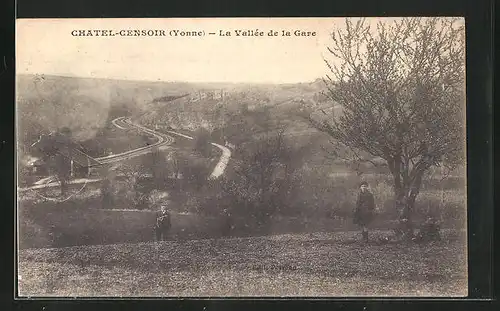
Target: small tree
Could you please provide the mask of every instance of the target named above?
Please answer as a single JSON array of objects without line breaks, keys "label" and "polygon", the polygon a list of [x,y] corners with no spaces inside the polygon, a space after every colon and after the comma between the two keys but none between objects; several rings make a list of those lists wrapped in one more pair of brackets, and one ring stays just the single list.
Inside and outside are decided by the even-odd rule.
[{"label": "small tree", "polygon": [[195,158],[187,159],[178,162],[178,169],[182,176],[182,190],[185,191],[189,189],[199,191],[207,181],[210,174],[210,169],[203,160]]},{"label": "small tree", "polygon": [[166,157],[164,153],[160,151],[158,147],[154,147],[148,155],[144,158],[143,165],[145,166],[146,170],[150,172],[152,176],[153,180],[158,187],[163,187],[168,176],[168,170]]},{"label": "small tree", "polygon": [[210,132],[204,128],[199,128],[195,131],[194,144],[194,151],[200,154],[205,157],[211,157],[212,151],[212,147],[210,144]]},{"label": "small tree", "polygon": [[60,186],[61,195],[65,194],[67,190],[67,184],[71,177],[71,159],[72,149],[77,149],[82,148],[72,139],[71,130],[66,127],[50,135],[41,136],[40,138],[33,146],[41,155],[48,168],[49,172],[53,173],[57,176]]},{"label": "small tree", "polygon": [[324,107],[320,109],[323,118],[319,119],[317,114],[310,114],[309,119],[317,128],[329,134],[337,145],[343,148],[351,158],[370,161],[376,157],[383,159],[393,176],[395,201],[401,212],[401,217],[408,225],[408,233],[412,236],[411,215],[425,174],[430,167],[442,165],[452,169],[463,162],[465,138],[464,119],[464,74],[465,58],[464,26],[457,19],[437,18],[404,18],[394,22],[378,22],[376,34],[363,19],[356,22],[346,20],[345,28],[334,30],[331,37],[333,45],[327,49],[334,59],[325,61],[332,74],[325,79],[329,91],[330,105],[328,112]]},{"label": "small tree", "polygon": [[235,175],[232,179],[222,183],[223,193],[228,195],[223,200],[232,200],[237,209],[233,209],[232,213],[251,217],[259,227],[265,225],[272,215],[280,213],[287,203],[286,199],[292,189],[292,179],[300,161],[286,140],[283,127],[277,130],[262,133],[260,138],[247,144],[239,153],[240,161],[234,162],[233,170]]}]

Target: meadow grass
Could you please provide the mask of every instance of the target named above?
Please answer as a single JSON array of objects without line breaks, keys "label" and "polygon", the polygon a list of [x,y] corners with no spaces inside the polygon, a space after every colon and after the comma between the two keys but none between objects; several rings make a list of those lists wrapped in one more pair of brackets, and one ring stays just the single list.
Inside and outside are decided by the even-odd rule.
[{"label": "meadow grass", "polygon": [[[87,185],[85,190],[68,201],[60,203],[47,201],[31,192],[24,193],[18,207],[19,223],[19,244],[20,248],[43,247],[55,247],[92,244],[104,244],[151,241],[153,237],[154,214],[150,212],[133,211],[135,205],[121,196],[116,199],[112,211],[102,208],[99,183]],[[291,233],[295,232],[342,231],[359,229],[351,222],[357,193],[355,177],[351,176],[337,177],[327,182],[316,184],[312,197],[306,196],[311,190],[305,185],[297,190],[298,201],[293,202],[295,210],[284,210],[283,214],[270,215],[265,228],[249,228],[249,219],[243,215],[232,217],[236,229],[230,233],[236,236]],[[169,196],[175,200],[170,206],[173,213],[173,221],[172,235],[181,238],[221,237],[223,221],[217,213],[217,206],[213,207],[215,215],[201,210],[206,192],[193,190],[185,193],[181,191],[171,190]],[[464,189],[424,189],[416,201],[415,222],[422,222],[429,215],[437,216],[444,228],[465,229],[466,201]],[[393,227],[393,223],[398,217],[394,207],[392,188],[385,177],[374,176],[370,183],[379,209],[371,228],[376,229],[388,229]]]},{"label": "meadow grass", "polygon": [[[389,243],[360,243],[355,233],[349,232],[278,235],[274,236],[210,240],[172,241],[149,243],[70,247],[66,248],[20,250],[19,255],[19,293],[23,296],[201,296],[411,296],[462,296],[467,294],[465,238],[463,234],[452,231],[446,233],[444,241],[424,245]],[[378,230],[373,236],[381,237],[389,233]]]}]

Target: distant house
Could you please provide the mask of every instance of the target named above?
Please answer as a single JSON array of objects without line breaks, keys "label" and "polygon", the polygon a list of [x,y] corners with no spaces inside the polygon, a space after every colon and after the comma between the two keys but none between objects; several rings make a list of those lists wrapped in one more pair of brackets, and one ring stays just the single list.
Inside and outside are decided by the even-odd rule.
[{"label": "distant house", "polygon": [[77,149],[69,148],[64,148],[58,151],[70,161],[70,173],[72,177],[85,177],[89,175],[91,168],[102,165],[96,160],[85,153]]},{"label": "distant house", "polygon": [[47,176],[49,173],[48,167],[45,162],[41,159],[36,158],[34,161],[30,161],[28,164],[28,166],[30,169],[30,173],[35,176]]},{"label": "distant house", "polygon": [[224,99],[227,95],[228,94],[227,91],[221,90],[217,90],[213,92],[214,94],[214,99]]},{"label": "distant house", "polygon": [[197,93],[192,93],[190,96],[190,100],[193,101],[198,101],[200,99],[200,95]]},{"label": "distant house", "polygon": [[[70,176],[74,178],[82,177],[86,177],[89,175],[92,168],[101,165],[98,161],[77,149],[65,148],[57,152],[63,156],[70,161],[67,162],[69,166]],[[48,165],[43,159],[39,158],[33,158],[33,160],[28,163],[28,167],[32,175],[41,177],[42,176],[47,176],[51,173]],[[62,165],[60,162],[58,165]]]}]

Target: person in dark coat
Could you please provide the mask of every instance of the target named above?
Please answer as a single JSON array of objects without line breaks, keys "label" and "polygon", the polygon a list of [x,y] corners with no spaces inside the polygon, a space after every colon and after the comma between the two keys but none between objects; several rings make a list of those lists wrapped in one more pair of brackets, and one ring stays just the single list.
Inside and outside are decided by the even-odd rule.
[{"label": "person in dark coat", "polygon": [[107,177],[103,182],[101,186],[101,190],[102,208],[110,208],[112,207],[114,202],[112,190],[112,186],[111,182]]},{"label": "person in dark coat", "polygon": [[356,204],[356,208],[354,214],[354,223],[360,226],[362,231],[362,237],[365,242],[369,241],[368,240],[368,230],[367,228],[373,219],[374,215],[375,208],[374,195],[369,191],[367,182],[362,182],[360,185],[360,190]]},{"label": "person in dark coat", "polygon": [[160,210],[156,215],[156,221],[154,229],[155,229],[156,241],[161,241],[166,240],[168,234],[171,227],[171,217],[166,205],[162,205]]}]

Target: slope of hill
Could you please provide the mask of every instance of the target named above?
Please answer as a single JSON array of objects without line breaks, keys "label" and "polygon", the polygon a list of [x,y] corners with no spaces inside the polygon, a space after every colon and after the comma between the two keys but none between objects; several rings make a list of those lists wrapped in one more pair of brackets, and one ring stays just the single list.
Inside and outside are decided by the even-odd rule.
[{"label": "slope of hill", "polygon": [[[309,83],[267,85],[263,84],[197,83],[136,81],[37,75],[18,75],[17,80],[17,92],[18,136],[22,153],[29,153],[29,145],[36,141],[40,135],[66,127],[70,128],[75,139],[84,145],[95,145],[111,120],[119,116],[131,115],[140,123],[153,127],[159,126],[171,126],[178,129],[195,130],[203,126],[213,132],[215,141],[223,142],[224,136],[236,143],[248,141],[260,135],[260,131],[275,131],[277,126],[286,126],[290,136],[301,135],[302,139],[307,140],[311,133],[305,120],[296,115],[301,106],[308,103],[321,101],[321,94],[325,88],[323,82],[319,80]],[[197,99],[198,94],[204,97]]]},{"label": "slope of hill", "polygon": [[17,106],[19,138],[27,143],[37,138],[40,133],[54,131],[63,127],[70,127],[76,139],[81,141],[92,138],[99,128],[103,127],[110,118],[125,114],[135,114],[145,109],[146,105],[156,98],[175,96],[192,92],[192,86],[185,83],[175,83],[102,79],[37,75],[18,75],[17,80]]},{"label": "slope of hill", "polygon": [[[240,106],[259,106],[266,105],[277,106],[282,104],[289,105],[288,101],[295,99],[309,100],[324,90],[323,82],[275,85],[258,84],[198,83],[137,81],[37,75],[17,75],[17,100],[18,124],[21,142],[31,143],[42,132],[54,131],[63,127],[69,127],[77,140],[85,140],[93,137],[98,128],[102,128],[109,118],[125,114],[136,115],[146,112],[144,120],[170,120],[181,112],[180,119],[201,120],[208,124],[216,118],[219,109],[232,113],[238,112]],[[204,99],[193,103],[184,95],[223,89],[229,95],[222,100]],[[172,101],[161,101],[166,98]],[[286,110],[294,109],[287,106]],[[185,125],[182,121],[178,124]]]},{"label": "slope of hill", "polygon": [[[311,83],[285,84],[205,84],[196,86],[197,91],[193,95],[200,94],[200,98],[185,97],[167,102],[149,104],[140,118],[143,122],[152,124],[160,120],[174,127],[194,130],[199,127],[205,127],[211,131],[235,124],[229,124],[238,116],[250,111],[266,109],[274,121],[278,119],[280,123],[288,123],[292,124],[296,121],[305,121],[296,118],[301,106],[322,101],[322,94],[325,90],[323,82],[319,80]],[[223,97],[219,95],[223,91]]]},{"label": "slope of hill", "polygon": [[[19,290],[21,295],[42,296],[244,296],[384,296],[388,295],[407,296],[462,296],[467,294],[467,260],[464,245],[465,236],[457,232],[448,232],[446,240],[432,245],[414,245],[383,243],[358,244],[355,232],[338,232],[336,233],[294,234],[273,236],[216,240],[169,241],[157,243],[148,243],[86,246],[55,249],[29,249],[19,251]],[[381,231],[373,234],[380,237],[387,234]]]}]

